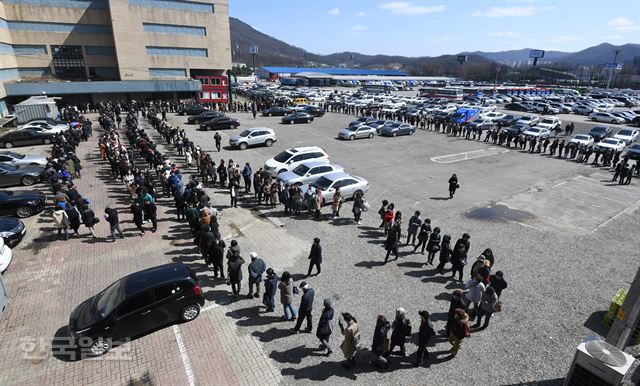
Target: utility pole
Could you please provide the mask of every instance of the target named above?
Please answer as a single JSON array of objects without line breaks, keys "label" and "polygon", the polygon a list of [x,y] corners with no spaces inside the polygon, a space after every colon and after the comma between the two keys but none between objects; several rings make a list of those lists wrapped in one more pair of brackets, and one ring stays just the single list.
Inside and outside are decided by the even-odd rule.
[{"label": "utility pole", "polygon": [[639,268],[624,301],[606,338],[606,342],[616,347],[623,351],[627,346],[637,325],[640,320],[640,268]]},{"label": "utility pole", "polygon": [[616,68],[615,67],[617,64],[617,58],[621,50],[617,49],[615,50],[614,51],[614,56],[613,67],[611,67],[609,71],[607,83],[606,88],[607,92],[609,90],[613,72]]},{"label": "utility pole", "polygon": [[498,67],[496,69],[496,75],[494,83],[493,92],[493,96],[497,95],[496,94],[496,89],[498,78],[499,73],[501,69],[502,68]]}]

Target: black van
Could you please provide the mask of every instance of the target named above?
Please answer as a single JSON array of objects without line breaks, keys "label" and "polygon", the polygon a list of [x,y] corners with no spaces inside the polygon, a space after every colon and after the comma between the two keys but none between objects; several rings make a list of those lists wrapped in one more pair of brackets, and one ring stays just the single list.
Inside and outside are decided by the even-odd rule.
[{"label": "black van", "polygon": [[89,350],[87,354],[94,356],[102,355],[110,349],[112,344],[142,335],[159,327],[168,325],[180,321],[192,321],[200,314],[200,307],[204,305],[204,299],[198,279],[193,271],[181,263],[172,263],[143,270],[124,277],[114,283],[98,294],[80,304],[71,314],[68,327],[70,336],[81,349]]}]

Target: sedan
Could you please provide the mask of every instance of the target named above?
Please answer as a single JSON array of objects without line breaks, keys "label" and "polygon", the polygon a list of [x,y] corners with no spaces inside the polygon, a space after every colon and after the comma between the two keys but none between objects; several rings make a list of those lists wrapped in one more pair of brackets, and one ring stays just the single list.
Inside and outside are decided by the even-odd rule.
[{"label": "sedan", "polygon": [[591,113],[588,118],[596,122],[602,122],[618,124],[619,123],[624,123],[624,120],[610,113],[602,112],[598,112],[594,113]]},{"label": "sedan", "polygon": [[605,138],[610,137],[613,133],[613,129],[609,127],[603,126],[594,126],[588,134],[597,142]]},{"label": "sedan", "polygon": [[38,155],[26,155],[15,152],[9,151],[0,152],[0,163],[8,163],[21,166],[40,166],[45,167],[48,162],[46,157]]},{"label": "sedan", "polygon": [[491,119],[487,118],[478,118],[480,119],[475,119],[470,122],[469,121],[468,128],[471,130],[475,130],[478,132],[482,132],[483,130],[487,130],[493,127],[493,122]]},{"label": "sedan", "polygon": [[273,116],[284,116],[291,113],[291,109],[283,107],[275,106],[277,107],[273,107],[263,110],[261,115],[270,117]]},{"label": "sedan", "polygon": [[601,149],[611,149],[615,151],[619,152],[623,151],[626,145],[624,140],[612,138],[606,138],[599,142],[597,146]]},{"label": "sedan", "polygon": [[504,106],[505,109],[515,111],[521,111],[525,112],[529,111],[529,108],[524,105],[523,105],[520,103],[509,103]]},{"label": "sedan", "polygon": [[523,132],[524,135],[530,137],[536,137],[539,139],[544,139],[549,138],[551,133],[549,129],[541,127],[532,127],[527,130]]},{"label": "sedan", "polygon": [[38,166],[23,166],[1,163],[0,164],[0,186],[4,187],[11,186],[17,186],[21,185],[26,186],[30,186],[42,180],[44,173],[44,167]]},{"label": "sedan", "polygon": [[509,114],[501,118],[494,120],[494,122],[497,126],[499,124],[504,127],[509,126],[511,126],[517,122],[521,117],[522,116]]},{"label": "sedan", "polygon": [[528,125],[532,127],[539,123],[539,117],[535,115],[524,115],[516,122]]},{"label": "sedan", "polygon": [[630,159],[636,160],[640,160],[640,144],[635,144],[627,148],[627,151],[626,155],[628,155]]},{"label": "sedan", "polygon": [[213,130],[229,129],[233,129],[237,128],[240,124],[238,120],[225,116],[221,116],[223,117],[216,118],[210,121],[205,122],[200,124],[199,129],[204,131]]},{"label": "sedan", "polygon": [[45,133],[56,134],[61,133],[68,130],[69,126],[65,124],[52,125],[48,123],[39,121],[33,121],[35,122],[28,123],[19,128],[25,130],[31,130],[36,132]]},{"label": "sedan", "polygon": [[415,127],[412,125],[404,123],[395,123],[385,127],[381,130],[380,134],[384,136],[391,136],[395,137],[399,135],[412,135],[415,131]]},{"label": "sedan", "polygon": [[368,126],[373,128],[378,132],[376,133],[380,133],[380,132],[384,126],[391,125],[395,123],[394,121],[390,120],[377,120],[372,123],[368,124]]},{"label": "sedan", "polygon": [[543,127],[553,131],[560,127],[562,125],[562,121],[559,118],[555,117],[545,117],[539,124],[540,127]]},{"label": "sedan", "polygon": [[41,211],[45,208],[46,200],[46,196],[42,193],[38,191],[29,190],[27,191],[18,191],[14,192],[10,191],[0,191],[0,215],[16,216],[19,218],[29,217]]},{"label": "sedan", "polygon": [[188,117],[187,122],[187,124],[199,124],[203,122],[209,121],[222,116],[224,115],[221,112],[217,111],[205,111],[201,113],[200,114]]},{"label": "sedan", "polygon": [[322,117],[325,113],[324,109],[322,107],[316,106],[307,106],[303,111],[314,117]]},{"label": "sedan", "polygon": [[202,106],[198,105],[193,105],[189,106],[186,106],[179,110],[178,115],[198,115],[205,111],[209,110],[208,109]]},{"label": "sedan", "polygon": [[521,123],[517,123],[512,126],[504,130],[508,133],[514,135],[518,135],[530,129],[530,126]]},{"label": "sedan", "polygon": [[342,129],[338,134],[338,139],[345,139],[354,140],[358,138],[373,138],[377,134],[377,130],[372,127],[364,125],[360,125],[358,126],[352,126]]},{"label": "sedan", "polygon": [[0,145],[6,148],[11,148],[15,146],[25,146],[43,144],[51,144],[54,135],[50,133],[40,133],[29,130],[15,130],[6,133],[0,137]]},{"label": "sedan", "polygon": [[26,233],[26,228],[23,222],[17,219],[10,217],[0,217],[0,236],[3,240],[4,244],[12,248],[16,246],[21,242],[23,238]]},{"label": "sedan", "polygon": [[585,105],[576,105],[572,108],[572,112],[576,114],[583,115],[588,115],[594,112],[598,112],[593,107]]},{"label": "sedan", "polygon": [[314,120],[313,116],[305,112],[297,112],[286,116],[282,118],[281,122],[284,124],[305,123],[308,123]]},{"label": "sedan", "polygon": [[354,196],[356,192],[364,193],[368,191],[369,187],[367,180],[361,177],[355,176],[342,172],[336,172],[321,177],[316,181],[306,186],[305,185],[301,186],[301,191],[306,192],[309,186],[313,189],[319,189],[322,194],[322,205],[332,202],[336,189],[340,188],[342,198],[345,200]]},{"label": "sedan", "polygon": [[479,115],[481,116],[479,117],[482,119],[492,120],[490,121],[497,123],[496,121],[507,116],[507,114],[496,112],[490,112]]},{"label": "sedan", "polygon": [[594,138],[589,135],[583,134],[579,134],[574,136],[569,142],[571,143],[575,143],[579,145],[583,145],[587,147],[591,147],[594,143]]},{"label": "sedan", "polygon": [[294,185],[309,184],[316,181],[321,177],[328,174],[339,172],[344,172],[344,168],[342,166],[335,164],[329,164],[327,160],[322,160],[318,161],[314,161],[306,162],[296,167],[292,170],[281,173],[278,176],[278,180],[280,180],[287,185]]},{"label": "sedan", "polygon": [[639,135],[639,130],[627,128],[622,128],[618,133],[613,136],[613,138],[622,140],[628,145],[636,141]]},{"label": "sedan", "polygon": [[384,123],[386,121],[380,121],[375,118],[369,117],[359,117],[358,119],[349,123],[349,127],[353,126],[366,125],[376,122]]}]

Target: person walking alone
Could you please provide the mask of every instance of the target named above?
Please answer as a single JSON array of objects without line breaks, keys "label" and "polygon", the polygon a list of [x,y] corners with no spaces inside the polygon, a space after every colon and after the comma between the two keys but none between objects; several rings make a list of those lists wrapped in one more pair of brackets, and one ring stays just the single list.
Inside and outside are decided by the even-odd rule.
[{"label": "person walking alone", "polygon": [[360,221],[363,209],[364,211],[365,209],[365,203],[362,192],[357,192],[354,196],[353,205],[352,211],[354,215],[354,221],[359,225],[361,225],[361,221]]},{"label": "person walking alone", "polygon": [[220,152],[221,146],[221,137],[219,133],[217,131],[214,136],[215,145],[218,152]]},{"label": "person walking alone", "polygon": [[308,277],[311,276],[312,268],[315,266],[317,270],[316,276],[320,275],[321,271],[322,255],[322,249],[320,245],[320,238],[314,238],[308,258],[310,261],[308,271],[306,276]]},{"label": "person walking alone", "polygon": [[452,199],[456,191],[460,186],[459,187],[458,179],[456,174],[453,174],[448,181],[449,185],[449,199]]}]

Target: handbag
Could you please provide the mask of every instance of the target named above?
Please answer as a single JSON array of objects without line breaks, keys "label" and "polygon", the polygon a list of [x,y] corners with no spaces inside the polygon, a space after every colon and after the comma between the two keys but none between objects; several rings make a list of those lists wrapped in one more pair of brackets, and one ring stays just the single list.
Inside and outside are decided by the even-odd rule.
[{"label": "handbag", "polygon": [[380,348],[381,353],[386,353],[390,351],[390,339],[386,337],[385,337],[381,343]]},{"label": "handbag", "polygon": [[369,210],[370,206],[366,200],[365,202],[364,200],[363,205],[362,211],[367,212]]},{"label": "handbag", "polygon": [[100,219],[98,217],[94,217],[93,220],[94,224],[96,224],[100,222]]},{"label": "handbag", "polygon": [[502,302],[499,301],[493,306],[494,312],[501,312],[502,310]]}]

